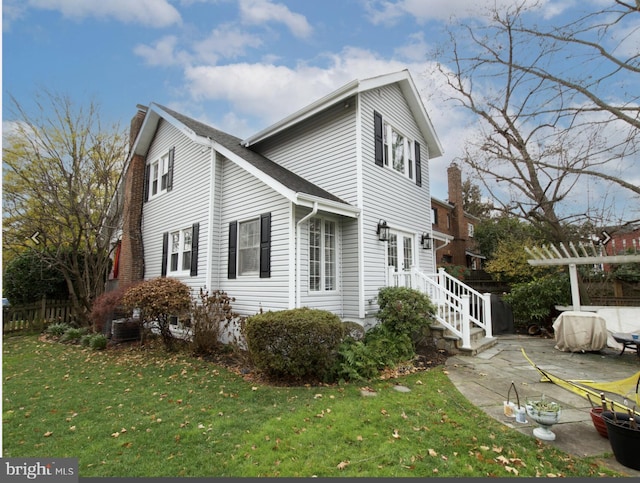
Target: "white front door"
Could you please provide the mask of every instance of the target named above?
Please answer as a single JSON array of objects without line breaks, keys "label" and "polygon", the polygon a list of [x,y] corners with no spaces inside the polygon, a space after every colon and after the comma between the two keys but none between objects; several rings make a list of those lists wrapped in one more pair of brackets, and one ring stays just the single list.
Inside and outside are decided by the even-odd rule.
[{"label": "white front door", "polygon": [[414,265],[414,238],[411,234],[391,230],[388,245],[388,265],[394,267],[396,272],[401,272],[410,271],[412,266]]}]

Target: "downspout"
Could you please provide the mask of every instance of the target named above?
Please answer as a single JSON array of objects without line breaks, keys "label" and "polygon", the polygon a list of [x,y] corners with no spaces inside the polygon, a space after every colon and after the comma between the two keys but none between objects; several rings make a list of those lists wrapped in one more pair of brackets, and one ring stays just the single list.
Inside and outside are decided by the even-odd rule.
[{"label": "downspout", "polygon": [[301,278],[300,274],[301,258],[301,225],[316,214],[318,210],[318,203],[314,201],[312,211],[304,217],[297,222],[296,227],[296,297],[296,308],[300,308],[301,294]]},{"label": "downspout", "polygon": [[211,145],[209,146],[210,152],[210,184],[208,226],[208,235],[207,254],[206,258],[207,262],[207,266],[206,289],[211,292],[215,289],[219,289],[219,282],[214,282],[215,274],[220,271],[218,266],[214,274],[213,265],[214,235],[219,230],[214,230],[216,199],[216,169],[217,159],[216,152],[213,145],[213,141],[209,138]]}]

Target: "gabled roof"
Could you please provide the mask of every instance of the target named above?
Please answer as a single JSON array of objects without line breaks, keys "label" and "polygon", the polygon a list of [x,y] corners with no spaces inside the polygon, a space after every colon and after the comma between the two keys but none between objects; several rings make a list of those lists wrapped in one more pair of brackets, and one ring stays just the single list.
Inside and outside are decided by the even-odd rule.
[{"label": "gabled roof", "polygon": [[248,147],[266,139],[324,110],[357,94],[392,84],[397,83],[402,92],[427,143],[430,158],[440,157],[444,151],[409,72],[407,69],[401,71],[361,80],[355,80],[334,91],[326,96],[314,102],[250,137],[242,141],[243,145]]},{"label": "gabled roof", "polygon": [[338,197],[301,177],[264,156],[241,144],[241,139],[224,132],[156,103],[152,103],[147,110],[146,116],[133,148],[134,153],[146,155],[155,133],[158,122],[162,118],[166,120],[195,142],[212,147],[229,159],[253,174],[294,203],[305,206],[312,206],[316,202],[321,205],[321,209],[348,216],[357,216],[359,209],[342,200]]}]

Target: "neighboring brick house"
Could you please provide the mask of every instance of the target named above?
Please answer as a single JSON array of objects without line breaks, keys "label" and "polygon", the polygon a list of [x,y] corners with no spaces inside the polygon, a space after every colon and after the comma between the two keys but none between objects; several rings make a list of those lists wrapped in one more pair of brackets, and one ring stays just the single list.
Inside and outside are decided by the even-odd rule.
[{"label": "neighboring brick house", "polygon": [[436,266],[441,267],[450,265],[466,267],[473,270],[481,269],[485,257],[477,252],[474,237],[475,226],[480,219],[463,211],[462,177],[460,168],[453,162],[447,169],[448,187],[448,201],[439,200],[431,197],[432,213],[432,225]]},{"label": "neighboring brick house", "polygon": [[606,250],[608,255],[616,255],[623,254],[629,251],[637,252],[640,248],[640,225],[631,225],[623,227],[611,227],[604,230],[611,236],[611,240],[606,245]]}]

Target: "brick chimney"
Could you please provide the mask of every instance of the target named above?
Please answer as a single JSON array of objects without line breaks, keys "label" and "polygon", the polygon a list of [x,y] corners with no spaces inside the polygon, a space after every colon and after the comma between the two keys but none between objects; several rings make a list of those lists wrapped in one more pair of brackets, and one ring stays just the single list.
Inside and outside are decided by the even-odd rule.
[{"label": "brick chimney", "polygon": [[[119,286],[125,286],[133,282],[142,280],[144,276],[144,254],[141,229],[142,211],[144,200],[144,183],[146,158],[140,155],[133,154],[126,169],[124,184],[123,221],[119,276]],[[130,128],[130,149],[132,148],[139,133],[146,115],[147,110],[145,106],[138,105],[138,111],[131,121]]]},{"label": "brick chimney", "polygon": [[464,214],[463,205],[462,176],[461,171],[456,163],[451,163],[447,170],[448,180],[448,193],[449,203],[453,205],[452,220],[452,233],[454,238],[451,249],[453,261],[454,265],[461,265],[466,266],[466,243],[468,239],[468,234],[467,225]]}]

